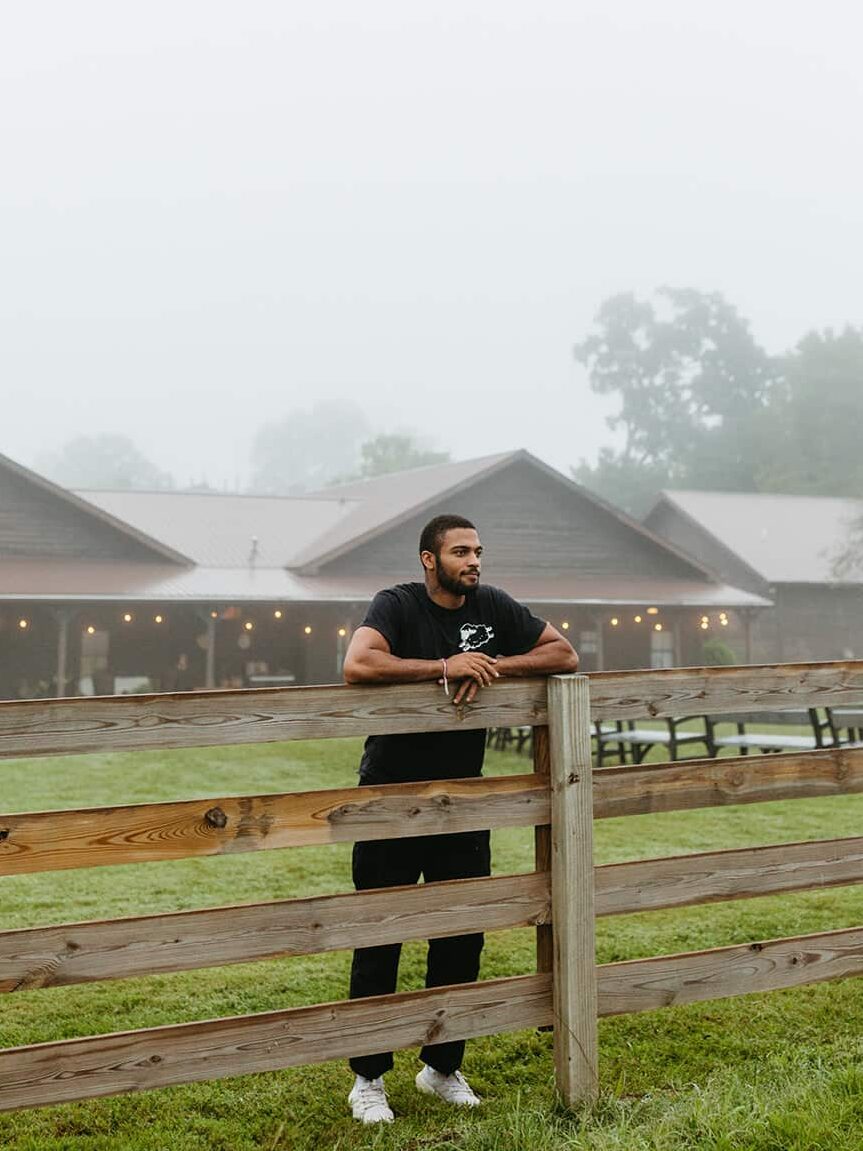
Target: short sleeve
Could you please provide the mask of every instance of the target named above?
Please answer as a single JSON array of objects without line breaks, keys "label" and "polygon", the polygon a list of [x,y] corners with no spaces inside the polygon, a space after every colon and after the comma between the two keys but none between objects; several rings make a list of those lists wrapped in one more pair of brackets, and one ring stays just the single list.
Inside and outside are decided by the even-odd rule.
[{"label": "short sleeve", "polygon": [[499,621],[506,655],[517,655],[532,650],[546,627],[546,621],[536,616],[526,607],[515,600],[507,593],[495,587],[494,591],[495,603],[495,611]]},{"label": "short sleeve", "polygon": [[402,630],[401,625],[402,614],[398,597],[394,591],[388,589],[380,591],[376,594],[362,622],[361,626],[372,628],[377,631],[386,639],[392,653],[396,654]]}]

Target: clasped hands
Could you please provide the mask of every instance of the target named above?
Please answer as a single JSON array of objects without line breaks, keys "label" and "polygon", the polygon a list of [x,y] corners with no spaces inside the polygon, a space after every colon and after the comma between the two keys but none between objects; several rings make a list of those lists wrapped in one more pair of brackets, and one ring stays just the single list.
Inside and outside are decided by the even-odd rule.
[{"label": "clasped hands", "polygon": [[[472,702],[481,686],[490,686],[501,674],[496,668],[497,660],[483,653],[474,651],[461,653],[446,660],[448,678],[454,681],[460,681],[452,701],[454,705]],[[441,677],[437,682],[443,686],[444,681]]]}]

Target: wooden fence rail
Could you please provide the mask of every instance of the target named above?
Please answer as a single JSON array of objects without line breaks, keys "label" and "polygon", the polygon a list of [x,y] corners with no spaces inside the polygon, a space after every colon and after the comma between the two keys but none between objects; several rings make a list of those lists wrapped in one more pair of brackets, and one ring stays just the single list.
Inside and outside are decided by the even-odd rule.
[{"label": "wooden fence rail", "polygon": [[0,704],[0,757],[248,743],[378,733],[529,724],[535,726],[534,774],[260,796],[234,796],[64,811],[10,813],[0,816],[0,876],[296,846],[514,826],[535,826],[535,873],[0,932],[0,991],[10,992],[349,948],[358,940],[373,944],[534,925],[537,933],[537,973],[452,987],[0,1050],[0,1110],[62,1102],[321,1061],[379,1050],[554,1024],[557,1087],[568,1104],[596,1094],[598,1017],[863,974],[863,928],[596,966],[594,943],[596,917],[863,882],[863,837],[770,846],[594,867],[592,848],[593,818],[863,791],[863,748],[831,748],[814,752],[591,770],[590,733],[592,720],[863,704],[863,663],[847,663],[615,673],[496,684],[471,705],[455,710],[429,685],[367,689],[336,687]]}]

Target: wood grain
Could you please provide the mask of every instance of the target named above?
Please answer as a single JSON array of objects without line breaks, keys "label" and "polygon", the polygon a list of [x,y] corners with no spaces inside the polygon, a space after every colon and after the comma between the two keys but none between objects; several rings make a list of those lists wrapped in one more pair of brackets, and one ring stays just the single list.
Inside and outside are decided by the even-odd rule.
[{"label": "wood grain", "polygon": [[672,763],[605,768],[594,773],[594,814],[599,818],[788,799],[859,793],[863,790],[863,749],[840,748],[759,756],[685,760]]},{"label": "wood grain", "polygon": [[811,841],[642,860],[598,867],[595,872],[597,916],[615,915],[788,892],[863,883],[863,837],[820,841]]},{"label": "wood grain", "polygon": [[449,833],[509,826],[531,826],[549,821],[549,796],[545,782],[532,775],[397,784],[285,794],[217,798],[128,806],[0,815],[0,875],[245,852],[283,847]]},{"label": "wood grain", "polygon": [[604,1016],[643,1011],[758,992],[775,990],[863,974],[863,928],[857,928],[740,945],[696,952],[602,965],[597,969],[599,1014]]},{"label": "wood grain", "polygon": [[596,721],[652,717],[660,718],[816,707],[855,706],[863,704],[863,660],[776,665],[662,669],[591,673],[590,680],[592,718]]},{"label": "wood grain", "polygon": [[529,725],[547,722],[545,678],[501,680],[479,693],[473,703],[456,708],[436,684],[369,686],[323,686],[66,699],[0,702],[0,758],[73,754],[119,750],[249,744],[266,742]]},{"label": "wood grain", "polygon": [[0,1051],[0,1111],[106,1096],[346,1058],[350,1056],[506,1032],[550,1023],[552,1015],[550,975],[536,974],[444,988],[223,1019],[62,1041]]},{"label": "wood grain", "polygon": [[344,894],[35,928],[0,933],[0,993],[254,961],[277,956],[306,954],[353,948],[361,938],[368,946],[549,922],[551,915],[549,874],[534,873],[490,878],[458,880]]},{"label": "wood grain", "polygon": [[595,1097],[598,1091],[598,1052],[595,938],[591,738],[588,685],[585,675],[553,677],[549,686],[552,834],[551,871],[554,955],[554,1044],[556,1087],[565,1105],[570,1106]]}]

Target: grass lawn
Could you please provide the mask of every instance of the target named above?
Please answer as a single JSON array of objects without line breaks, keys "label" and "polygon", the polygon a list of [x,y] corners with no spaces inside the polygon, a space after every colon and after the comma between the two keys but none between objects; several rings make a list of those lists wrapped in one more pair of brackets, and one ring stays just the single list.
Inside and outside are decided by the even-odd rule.
[{"label": "grass lawn", "polygon": [[[419,1066],[415,1052],[399,1052],[388,1085],[397,1120],[388,1128],[365,1130],[349,1118],[345,1101],[351,1078],[345,1065],[337,1063],[0,1116],[0,1147],[17,1151],[105,1151],[377,1148],[404,1151],[549,1151],[553,1148],[632,1151],[700,1148],[721,1151],[858,1151],[863,1147],[863,980],[846,981],[605,1020],[600,1025],[602,1098],[594,1107],[570,1114],[554,1104],[551,1035],[526,1032],[472,1041],[464,1070],[485,1101],[477,1113],[461,1114],[416,1093],[412,1080]],[[328,742],[12,761],[0,764],[3,811],[30,810],[342,786],[354,782],[359,741]],[[9,995],[0,998],[0,1047],[339,999],[346,995],[349,954],[339,953]],[[349,846],[331,846],[0,879],[2,926],[8,928],[348,890]],[[600,963],[863,924],[863,886],[599,920],[597,937]],[[861,834],[863,795],[602,820],[596,826],[598,863],[786,841]],[[488,936],[482,976],[486,978],[533,971],[533,931],[519,929]],[[494,834],[494,864],[497,873],[532,869],[533,831],[518,828]],[[423,986],[424,945],[407,944],[402,959],[402,989]],[[528,762],[510,753],[488,753],[487,774],[529,771]]]}]

